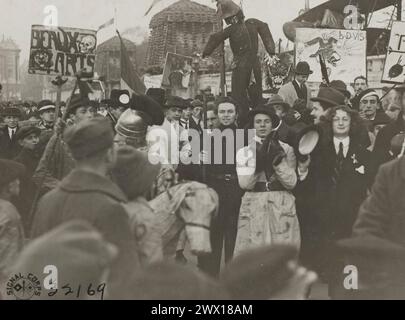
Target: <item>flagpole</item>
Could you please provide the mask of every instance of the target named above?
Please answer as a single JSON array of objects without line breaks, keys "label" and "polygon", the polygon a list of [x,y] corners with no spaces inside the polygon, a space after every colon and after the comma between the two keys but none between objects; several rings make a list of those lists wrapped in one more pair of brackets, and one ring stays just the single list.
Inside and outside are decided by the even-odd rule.
[{"label": "flagpole", "polygon": [[118,30],[117,23],[117,12],[116,3],[114,3],[114,27],[117,31]]}]

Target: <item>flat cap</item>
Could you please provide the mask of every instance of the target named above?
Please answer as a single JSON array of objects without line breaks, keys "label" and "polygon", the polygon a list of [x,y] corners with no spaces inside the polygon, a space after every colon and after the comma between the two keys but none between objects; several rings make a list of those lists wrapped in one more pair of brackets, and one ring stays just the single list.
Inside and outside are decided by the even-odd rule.
[{"label": "flat cap", "polygon": [[15,136],[16,141],[21,140],[28,136],[32,134],[35,134],[39,136],[41,133],[41,129],[37,128],[39,127],[31,126],[27,126],[20,128],[17,132]]},{"label": "flat cap", "polygon": [[68,145],[72,153],[73,157],[77,160],[83,159],[103,150],[110,148],[113,144],[114,133],[110,123],[105,117],[97,117],[82,122],[67,129],[64,134],[64,140]]}]

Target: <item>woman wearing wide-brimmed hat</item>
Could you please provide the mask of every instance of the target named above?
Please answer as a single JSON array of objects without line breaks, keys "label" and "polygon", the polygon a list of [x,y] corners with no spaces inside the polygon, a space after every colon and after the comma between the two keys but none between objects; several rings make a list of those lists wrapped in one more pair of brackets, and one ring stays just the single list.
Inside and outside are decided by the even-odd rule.
[{"label": "woman wearing wide-brimmed hat", "polygon": [[239,184],[241,188],[247,191],[243,197],[240,212],[235,252],[237,254],[244,250],[268,244],[281,243],[290,244],[300,248],[300,231],[295,206],[295,199],[291,191],[297,185],[296,160],[292,147],[278,140],[274,133],[280,121],[272,108],[267,106],[251,111],[249,115],[250,123],[250,128],[255,130],[255,136],[248,146],[239,150],[237,154],[237,169]]}]

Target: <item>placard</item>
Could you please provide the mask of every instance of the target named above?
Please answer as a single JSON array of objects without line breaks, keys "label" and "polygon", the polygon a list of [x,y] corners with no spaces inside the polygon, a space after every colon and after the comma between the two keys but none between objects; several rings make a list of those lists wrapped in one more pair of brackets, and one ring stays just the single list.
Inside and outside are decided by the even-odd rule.
[{"label": "placard", "polygon": [[91,72],[94,70],[95,58],[95,54],[97,42],[96,31],[91,30],[63,27],[51,27],[40,25],[33,25],[31,31],[31,44],[28,74],[58,75],[72,77],[80,70],[85,69]]},{"label": "placard", "polygon": [[298,28],[296,32],[296,43],[295,50],[296,64],[300,61],[304,61],[308,62],[313,73],[308,80],[310,82],[322,82],[322,74],[319,59],[320,54],[323,56],[330,80],[341,80],[346,83],[352,83],[357,76],[366,76],[367,72],[366,65],[367,36],[365,31],[357,30],[331,29],[309,28]]}]

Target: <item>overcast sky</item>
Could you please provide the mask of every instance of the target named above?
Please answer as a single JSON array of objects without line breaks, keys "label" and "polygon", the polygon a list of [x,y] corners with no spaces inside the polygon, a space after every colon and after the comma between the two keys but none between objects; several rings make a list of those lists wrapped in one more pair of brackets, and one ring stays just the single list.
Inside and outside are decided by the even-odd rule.
[{"label": "overcast sky", "polygon": [[[0,10],[1,14],[0,25],[0,36],[12,37],[21,49],[21,62],[28,59],[31,24],[43,24],[45,16],[44,10],[47,5],[54,5],[58,10],[58,22],[59,26],[95,29],[114,16],[114,7],[117,7],[117,27],[122,32],[128,28],[139,26],[147,30],[151,16],[178,0],[161,0],[146,18],[144,14],[153,0],[0,0]],[[285,39],[282,30],[283,23],[294,19],[298,14],[299,10],[304,7],[305,0],[243,0],[243,8],[247,18],[254,17],[267,22],[275,39],[281,38]],[[110,27],[98,33],[98,44],[115,35],[114,27]],[[215,8],[215,2],[211,0],[193,0],[195,1]],[[324,0],[310,0],[310,6],[313,7],[326,1]],[[240,0],[234,0],[237,4]]]}]

